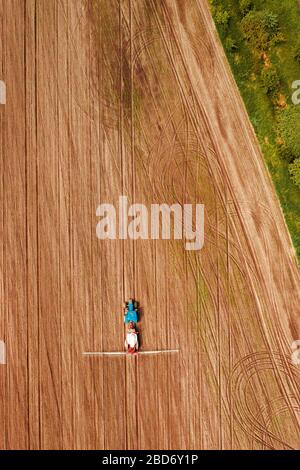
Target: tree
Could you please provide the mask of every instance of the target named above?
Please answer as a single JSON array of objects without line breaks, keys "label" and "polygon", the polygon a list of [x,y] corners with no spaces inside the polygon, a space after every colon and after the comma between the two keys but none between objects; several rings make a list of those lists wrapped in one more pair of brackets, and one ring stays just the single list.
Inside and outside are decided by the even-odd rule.
[{"label": "tree", "polygon": [[219,6],[216,11],[215,18],[216,23],[220,26],[225,30],[227,29],[231,16],[229,12],[225,10],[220,6]]},{"label": "tree", "polygon": [[264,25],[262,12],[251,11],[241,20],[241,27],[244,37],[251,46],[259,52],[265,51],[267,49],[269,40],[269,34],[266,30]]},{"label": "tree", "polygon": [[286,38],[284,34],[280,31],[277,32],[277,33],[273,35],[269,43],[270,47],[277,46],[275,45],[279,44],[283,42],[286,42]]},{"label": "tree", "polygon": [[261,78],[263,85],[264,88],[267,94],[269,94],[273,93],[278,90],[278,89],[280,85],[280,79],[276,69],[274,68],[267,68],[269,69],[264,68],[261,74]]},{"label": "tree", "polygon": [[278,128],[280,137],[283,142],[281,152],[289,161],[300,158],[300,106],[291,106],[281,111],[279,117],[279,121]]},{"label": "tree", "polygon": [[300,188],[300,158],[297,158],[294,162],[289,165],[289,172],[291,176],[291,178],[296,185],[296,186]]},{"label": "tree", "polygon": [[238,49],[238,47],[235,41],[229,36],[228,36],[225,41],[225,47],[228,52],[236,52]]},{"label": "tree", "polygon": [[279,24],[278,15],[273,13],[269,11],[265,11],[263,21],[265,29],[272,35],[275,35],[279,30]]},{"label": "tree", "polygon": [[243,17],[253,8],[253,5],[252,0],[240,0],[239,3],[239,8],[241,13]]},{"label": "tree", "polygon": [[274,39],[280,33],[279,26],[278,15],[266,10],[259,11],[251,10],[246,15],[241,22],[241,27],[243,34],[245,38],[249,43],[257,52],[261,52],[266,51],[270,47],[272,39]]},{"label": "tree", "polygon": [[292,153],[290,148],[289,148],[283,144],[282,143],[279,147],[279,154],[282,159],[289,163],[291,163],[294,161],[295,157],[293,153]]}]

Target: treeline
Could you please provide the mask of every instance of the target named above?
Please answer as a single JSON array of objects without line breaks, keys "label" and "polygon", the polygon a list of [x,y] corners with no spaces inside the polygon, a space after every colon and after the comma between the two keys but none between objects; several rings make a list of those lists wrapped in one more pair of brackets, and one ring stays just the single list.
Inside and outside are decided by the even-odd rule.
[{"label": "treeline", "polygon": [[[228,54],[238,55],[241,45],[241,41],[246,44],[251,54],[252,66],[251,70],[255,72],[255,80],[259,81],[261,88],[271,104],[274,114],[274,124],[276,128],[276,144],[281,158],[288,163],[290,176],[294,183],[300,188],[300,105],[297,106],[288,101],[292,94],[291,83],[287,81],[287,76],[278,66],[279,61],[278,46],[289,40],[281,29],[279,15],[267,8],[257,8],[257,2],[261,7],[261,3],[254,0],[237,0],[233,1],[211,0],[212,11],[214,19],[225,48]],[[299,76],[294,77],[294,80],[300,79],[300,37],[297,41],[289,50],[292,61],[299,64]],[[234,7],[235,19],[235,26],[231,28],[232,15],[231,2]],[[265,2],[267,6],[271,3]]]}]

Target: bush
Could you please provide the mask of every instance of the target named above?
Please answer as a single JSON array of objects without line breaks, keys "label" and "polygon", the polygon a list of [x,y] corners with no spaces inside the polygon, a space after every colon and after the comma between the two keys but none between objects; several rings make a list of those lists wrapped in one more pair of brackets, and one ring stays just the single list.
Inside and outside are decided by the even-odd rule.
[{"label": "bush", "polygon": [[276,37],[279,33],[279,28],[278,15],[271,12],[265,10],[261,11],[253,11],[248,12],[241,22],[241,27],[244,37],[257,52],[262,52],[267,50],[270,46],[272,39]]},{"label": "bush", "polygon": [[283,144],[279,146],[279,154],[282,159],[289,163],[291,163],[293,162],[295,158],[293,153],[291,152],[290,148],[287,147]]},{"label": "bush", "polygon": [[269,11],[265,11],[267,12],[264,12],[264,16],[263,20],[264,26],[266,31],[268,31],[270,35],[275,35],[279,30],[279,26],[278,15],[273,13]]},{"label": "bush", "polygon": [[272,36],[272,37],[269,44],[270,46],[271,47],[276,46],[278,44],[286,41],[286,38],[283,33],[279,31],[280,32],[278,32]]},{"label": "bush", "polygon": [[229,52],[236,52],[238,49],[238,47],[236,43],[232,38],[228,36],[225,40],[225,49]]},{"label": "bush", "polygon": [[266,69],[264,68],[261,74],[261,78],[263,86],[267,94],[269,94],[273,93],[279,89],[280,83],[280,79],[276,69],[274,68],[270,68]]},{"label": "bush", "polygon": [[223,30],[226,30],[229,24],[229,19],[230,21],[231,16],[228,12],[221,7],[218,7],[215,14],[215,20],[217,24],[223,28]]},{"label": "bush", "polygon": [[300,188],[300,158],[297,158],[294,162],[289,165],[289,172],[291,176],[291,178],[296,185],[296,186]]},{"label": "bush", "polygon": [[239,8],[242,16],[245,16],[253,7],[253,5],[252,0],[240,0],[239,3]]},{"label": "bush", "polygon": [[295,106],[284,109],[280,112],[279,121],[279,133],[281,138],[283,142],[283,146],[280,152],[284,154],[289,158],[285,158],[290,161],[293,159],[300,158],[300,107]]},{"label": "bush", "polygon": [[269,33],[265,29],[263,20],[263,16],[261,12],[254,11],[250,11],[241,21],[241,27],[244,37],[249,43],[253,48],[261,52],[267,49],[269,40]]}]

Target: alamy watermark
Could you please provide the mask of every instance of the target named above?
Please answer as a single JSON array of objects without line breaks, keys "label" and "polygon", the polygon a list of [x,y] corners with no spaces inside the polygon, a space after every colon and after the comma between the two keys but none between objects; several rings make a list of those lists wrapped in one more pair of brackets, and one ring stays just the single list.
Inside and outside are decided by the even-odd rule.
[{"label": "alamy watermark", "polygon": [[150,212],[146,205],[138,203],[133,204],[129,206],[127,197],[122,195],[119,198],[117,209],[114,205],[107,203],[102,203],[97,207],[96,214],[100,219],[96,227],[96,234],[98,238],[102,240],[107,239],[130,239],[134,240],[141,239],[147,240],[148,239],[156,240],[160,239],[169,240],[169,239],[180,240],[185,239],[185,250],[200,250],[204,244],[204,204],[185,204],[181,205],[177,203],[172,205],[162,204],[151,204]]},{"label": "alamy watermark", "polygon": [[295,91],[292,96],[292,101],[294,105],[299,105],[300,103],[300,80],[297,80],[293,82],[292,87]]},{"label": "alamy watermark", "polygon": [[6,103],[6,86],[4,81],[0,80],[0,104],[5,105]]}]

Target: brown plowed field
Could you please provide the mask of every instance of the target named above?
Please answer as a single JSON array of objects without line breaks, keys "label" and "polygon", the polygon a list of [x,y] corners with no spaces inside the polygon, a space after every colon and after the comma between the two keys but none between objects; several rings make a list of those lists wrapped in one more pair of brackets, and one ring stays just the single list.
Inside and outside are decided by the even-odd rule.
[{"label": "brown plowed field", "polygon": [[[84,449],[119,448],[281,449],[300,448],[300,366],[291,365],[291,343],[300,337],[300,280],[296,259],[274,189],[243,104],[220,46],[206,0],[0,0],[0,45],[1,77],[7,85],[7,104],[0,107],[1,293],[0,337],[7,345],[7,365],[0,365],[0,448]],[[201,251],[186,251],[182,240],[98,240],[96,236],[96,208],[102,201],[116,204],[121,194],[138,203],[205,203],[205,245]],[[140,325],[143,350],[179,348],[180,354],[127,357],[83,357],[82,351],[122,351],[124,338],[122,303],[131,295],[139,300],[142,313]]]}]

